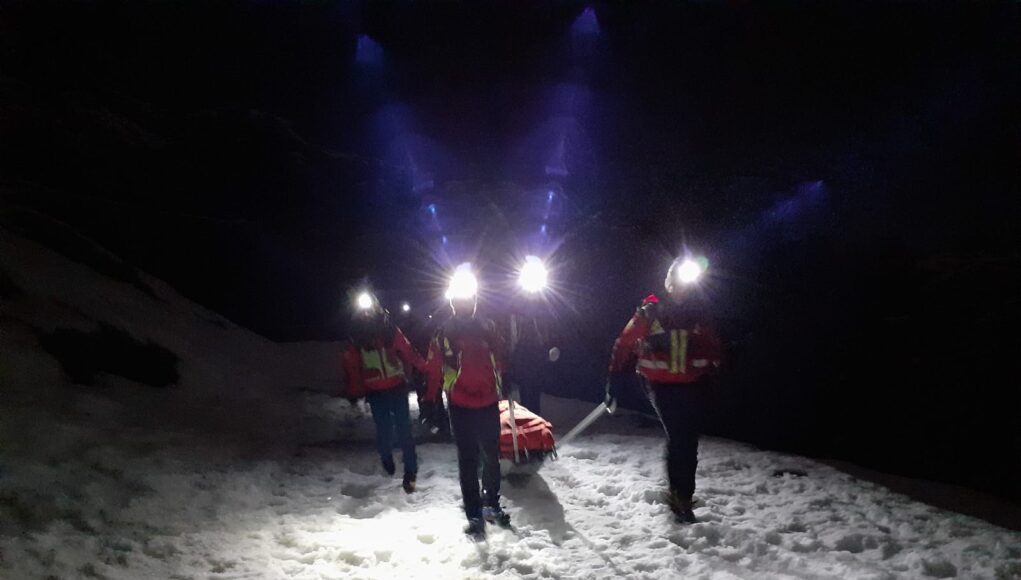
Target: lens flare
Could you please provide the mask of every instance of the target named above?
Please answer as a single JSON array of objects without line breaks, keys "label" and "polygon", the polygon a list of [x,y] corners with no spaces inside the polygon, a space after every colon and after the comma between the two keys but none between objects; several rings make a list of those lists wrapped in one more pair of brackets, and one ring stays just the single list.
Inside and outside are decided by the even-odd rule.
[{"label": "lens flare", "polygon": [[519,272],[519,276],[518,281],[521,288],[527,292],[532,293],[540,292],[546,288],[548,279],[548,272],[546,267],[538,257],[529,255],[525,259],[525,261]]},{"label": "lens flare", "polygon": [[677,281],[683,284],[691,284],[697,282],[701,277],[704,272],[704,266],[697,261],[692,259],[685,259],[677,268],[676,273]]},{"label": "lens flare", "polygon": [[358,295],[356,299],[356,303],[357,307],[361,310],[368,310],[372,308],[374,304],[373,296],[367,292],[363,292]]},{"label": "lens flare", "polygon": [[470,264],[466,263],[459,265],[451,277],[445,296],[448,300],[463,299],[469,299],[475,297],[478,291],[478,282],[476,277],[472,271]]}]

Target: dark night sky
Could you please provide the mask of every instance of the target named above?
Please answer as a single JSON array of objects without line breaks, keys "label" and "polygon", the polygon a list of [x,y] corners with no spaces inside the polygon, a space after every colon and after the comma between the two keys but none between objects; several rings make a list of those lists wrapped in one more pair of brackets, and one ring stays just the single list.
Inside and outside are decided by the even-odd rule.
[{"label": "dark night sky", "polygon": [[[308,2],[5,2],[0,7],[0,164],[5,197],[72,223],[135,264],[166,279],[194,299],[274,339],[332,338],[340,331],[347,287],[368,275],[386,298],[434,299],[445,234],[452,262],[473,254],[492,277],[507,269],[507,255],[533,243],[544,220],[561,274],[561,322],[576,338],[563,379],[565,395],[594,395],[612,338],[642,296],[659,288],[665,267],[684,242],[708,253],[717,269],[711,288],[734,350],[717,432],[769,445],[845,457],[1000,491],[1021,488],[1018,460],[987,466],[988,457],[1021,457],[1021,438],[1010,411],[1021,402],[1006,373],[1015,371],[1021,263],[1018,227],[1021,161],[1018,3],[732,2],[593,3],[565,2]],[[551,216],[541,206],[552,187],[558,200]],[[965,460],[959,455],[983,442],[992,446]],[[924,456],[916,470],[901,461],[908,454]],[[430,221],[429,203],[437,203],[439,225]],[[982,395],[962,402],[961,390]]]}]

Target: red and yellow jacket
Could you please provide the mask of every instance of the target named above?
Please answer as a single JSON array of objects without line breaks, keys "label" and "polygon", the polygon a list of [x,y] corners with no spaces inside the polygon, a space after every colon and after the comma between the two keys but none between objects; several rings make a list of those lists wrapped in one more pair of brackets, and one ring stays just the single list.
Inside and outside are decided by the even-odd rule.
[{"label": "red and yellow jacket", "polygon": [[428,386],[426,398],[433,401],[438,400],[441,388],[446,391],[451,405],[469,408],[480,408],[495,404],[502,398],[502,384],[503,362],[502,343],[493,325],[473,317],[466,319],[453,318],[446,323],[431,343],[426,363],[428,368],[427,376]]},{"label": "red and yellow jacket", "polygon": [[347,388],[346,397],[360,397],[370,393],[391,390],[404,384],[407,380],[404,364],[410,365],[425,373],[427,368],[426,363],[414,349],[403,333],[396,326],[393,330],[393,337],[388,346],[386,336],[377,336],[372,342],[372,348],[360,348],[354,344],[350,344],[343,353],[343,367]]},{"label": "red and yellow jacket", "polygon": [[623,372],[637,355],[637,372],[647,380],[654,383],[684,384],[696,382],[704,376],[714,373],[721,364],[722,352],[721,344],[710,319],[700,310],[682,304],[660,303],[657,297],[649,296],[638,309],[615,342],[610,367],[610,373]]}]

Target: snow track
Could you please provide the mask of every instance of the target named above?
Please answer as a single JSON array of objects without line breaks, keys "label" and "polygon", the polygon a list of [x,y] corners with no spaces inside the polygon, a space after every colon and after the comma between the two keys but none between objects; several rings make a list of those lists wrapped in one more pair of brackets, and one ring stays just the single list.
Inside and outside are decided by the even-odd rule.
[{"label": "snow track", "polygon": [[[504,485],[504,501],[515,522],[516,532],[491,528],[487,542],[476,544],[463,536],[454,449],[445,443],[420,445],[420,490],[409,497],[400,488],[399,478],[383,475],[371,446],[364,443],[305,446],[297,455],[248,459],[224,450],[185,448],[135,454],[112,448],[96,450],[72,462],[85,484],[63,512],[18,537],[0,537],[0,575],[6,578],[81,577],[116,578],[713,578],[1021,578],[1021,536],[969,517],[941,511],[802,458],[755,450],[732,442],[710,438],[702,443],[696,525],[676,526],[662,498],[661,436],[652,428],[626,435],[611,432],[617,429],[635,430],[626,417],[607,420],[600,433],[581,439],[524,485]],[[312,404],[331,410],[345,436],[366,437],[371,433],[370,418],[342,402],[313,395]],[[549,400],[556,407],[570,407],[570,402]]]}]

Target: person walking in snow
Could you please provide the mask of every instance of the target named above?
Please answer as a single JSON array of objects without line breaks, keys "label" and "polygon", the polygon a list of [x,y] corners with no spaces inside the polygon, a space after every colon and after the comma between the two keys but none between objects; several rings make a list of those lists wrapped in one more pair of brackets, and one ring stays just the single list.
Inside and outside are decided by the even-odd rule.
[{"label": "person walking in snow", "polygon": [[[484,535],[486,522],[508,527],[511,519],[500,507],[500,416],[498,404],[504,382],[501,341],[492,322],[476,317],[478,281],[465,263],[455,272],[447,293],[453,315],[438,331],[431,344],[427,359],[429,367],[427,399],[435,403],[440,400],[441,390],[447,393],[451,426],[457,451],[460,485],[468,524],[464,532],[476,538]],[[479,463],[482,467],[482,485],[480,494],[479,477]]]},{"label": "person walking in snow", "polygon": [[505,328],[501,334],[505,337],[505,342],[511,367],[515,369],[514,377],[521,404],[530,411],[537,414],[541,414],[541,394],[551,382],[554,365],[560,354],[560,350],[556,345],[550,316],[540,311],[538,305],[528,304],[518,310],[510,312],[505,319]]},{"label": "person walking in snow", "polygon": [[[434,402],[427,399],[428,383],[425,373],[416,372],[411,382],[415,386],[419,407],[419,422],[432,441],[450,442],[451,438],[449,418],[441,396],[439,401]],[[414,324],[410,330],[405,326],[405,330],[414,347],[421,352],[427,352],[432,339],[441,323],[433,314]]]},{"label": "person walking in snow", "polygon": [[418,469],[416,450],[411,428],[409,405],[408,366],[426,372],[426,362],[415,350],[405,336],[371,293],[363,292],[357,296],[351,338],[343,354],[343,369],[347,387],[346,398],[355,399],[364,396],[368,402],[376,428],[376,445],[385,471],[391,476],[396,472],[392,451],[395,430],[402,455],[404,472],[402,485],[405,492],[412,493],[415,489]]},{"label": "person walking in snow", "polygon": [[692,508],[700,426],[707,409],[707,392],[721,362],[721,346],[713,324],[698,293],[698,284],[708,264],[704,259],[676,259],[670,267],[665,281],[666,299],[661,301],[654,295],[647,297],[616,340],[611,358],[609,379],[606,388],[606,403],[611,408],[619,395],[625,380],[625,371],[637,356],[637,371],[647,386],[646,392],[667,434],[666,468],[669,484],[667,501],[680,522],[691,523],[696,521]]}]

